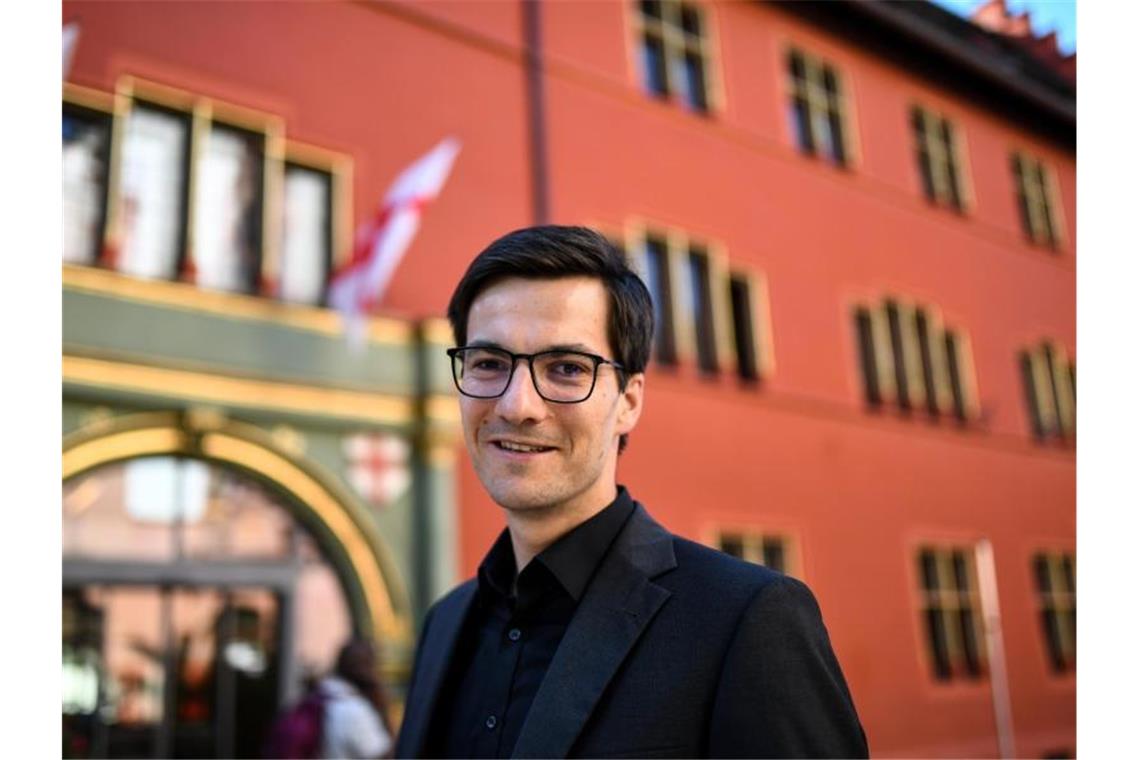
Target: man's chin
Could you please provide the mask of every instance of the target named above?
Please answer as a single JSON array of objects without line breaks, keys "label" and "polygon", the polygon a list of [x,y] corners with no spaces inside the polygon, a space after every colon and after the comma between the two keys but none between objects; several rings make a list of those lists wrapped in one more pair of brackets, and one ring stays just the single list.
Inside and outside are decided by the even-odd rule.
[{"label": "man's chin", "polygon": [[534,513],[548,510],[557,505],[561,500],[557,495],[541,489],[514,486],[503,484],[485,484],[484,486],[495,503],[502,508],[510,512],[521,513]]}]

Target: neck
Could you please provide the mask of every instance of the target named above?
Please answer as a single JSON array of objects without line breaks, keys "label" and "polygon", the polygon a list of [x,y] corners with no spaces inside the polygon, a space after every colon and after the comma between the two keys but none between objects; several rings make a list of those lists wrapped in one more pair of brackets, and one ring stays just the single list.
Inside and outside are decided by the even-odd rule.
[{"label": "neck", "polygon": [[516,563],[517,572],[521,572],[532,559],[568,532],[600,512],[614,501],[617,495],[616,483],[608,492],[608,496],[605,500],[587,507],[576,509],[566,505],[544,509],[511,511],[507,511],[506,519]]}]

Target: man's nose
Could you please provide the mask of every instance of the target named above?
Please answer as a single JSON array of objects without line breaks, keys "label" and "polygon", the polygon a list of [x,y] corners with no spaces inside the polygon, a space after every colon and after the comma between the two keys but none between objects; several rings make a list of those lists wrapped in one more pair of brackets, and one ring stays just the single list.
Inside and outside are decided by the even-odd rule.
[{"label": "man's nose", "polygon": [[543,418],[547,411],[546,403],[536,390],[530,366],[526,360],[520,359],[517,363],[507,388],[499,399],[496,407],[500,416],[511,422],[522,422],[530,419],[537,420]]}]

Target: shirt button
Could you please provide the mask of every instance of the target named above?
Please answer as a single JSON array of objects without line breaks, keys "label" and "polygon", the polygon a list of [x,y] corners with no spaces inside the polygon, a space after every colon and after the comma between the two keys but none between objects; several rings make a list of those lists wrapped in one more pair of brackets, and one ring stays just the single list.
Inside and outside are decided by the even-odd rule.
[{"label": "shirt button", "polygon": [[511,628],[508,633],[508,637],[510,641],[515,642],[519,641],[522,635],[520,629],[516,628]]},{"label": "shirt button", "polygon": [[497,718],[493,715],[489,715],[485,721],[485,725],[488,730],[494,730],[497,724]]}]

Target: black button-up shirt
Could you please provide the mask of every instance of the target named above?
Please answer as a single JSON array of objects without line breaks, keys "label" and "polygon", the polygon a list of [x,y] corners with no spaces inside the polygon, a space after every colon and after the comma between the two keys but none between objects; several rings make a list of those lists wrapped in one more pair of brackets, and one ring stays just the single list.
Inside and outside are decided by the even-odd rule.
[{"label": "black button-up shirt", "polygon": [[533,701],[581,597],[611,544],[633,511],[633,501],[621,485],[616,499],[605,509],[565,534],[531,561],[516,578],[516,565],[509,534],[505,529],[479,566],[476,600],[467,617],[434,714],[424,755],[434,757],[509,758]]}]

